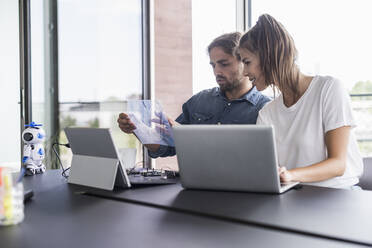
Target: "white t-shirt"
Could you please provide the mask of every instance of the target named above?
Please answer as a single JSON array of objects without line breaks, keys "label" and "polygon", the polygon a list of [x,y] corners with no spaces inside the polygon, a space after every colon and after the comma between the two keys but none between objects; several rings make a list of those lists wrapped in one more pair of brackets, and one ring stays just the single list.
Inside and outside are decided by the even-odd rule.
[{"label": "white t-shirt", "polygon": [[[352,114],[349,95],[337,79],[327,76],[315,76],[311,82],[308,88],[300,99],[293,105],[288,108],[284,105],[282,93],[272,101],[264,106],[259,113],[257,124],[269,124],[274,125],[277,152],[280,166],[284,166],[289,169],[311,165],[327,159],[327,148],[325,142],[325,134],[329,131],[344,126],[351,126],[352,128],[356,127]],[[340,188],[350,186],[359,182],[359,178],[363,171],[363,163],[353,131],[351,129],[348,146],[346,167],[344,175],[319,182],[307,183],[311,185]]]}]

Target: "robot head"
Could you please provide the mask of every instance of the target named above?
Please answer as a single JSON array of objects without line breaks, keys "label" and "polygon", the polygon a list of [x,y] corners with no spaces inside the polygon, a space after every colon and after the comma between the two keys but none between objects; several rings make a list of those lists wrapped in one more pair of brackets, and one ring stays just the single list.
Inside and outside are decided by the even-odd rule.
[{"label": "robot head", "polygon": [[34,124],[36,123],[32,122],[28,125],[24,125],[28,127],[28,128],[25,129],[22,134],[22,140],[23,140],[25,144],[35,144],[43,142],[45,138],[45,132],[42,128],[38,127],[42,125]]}]

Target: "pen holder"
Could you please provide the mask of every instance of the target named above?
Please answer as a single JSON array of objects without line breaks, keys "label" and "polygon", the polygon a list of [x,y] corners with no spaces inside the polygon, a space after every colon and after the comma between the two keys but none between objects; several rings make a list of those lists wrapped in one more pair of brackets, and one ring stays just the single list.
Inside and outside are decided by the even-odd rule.
[{"label": "pen holder", "polygon": [[12,225],[17,224],[23,221],[24,217],[24,206],[23,201],[24,197],[23,188],[23,182],[16,182],[15,176],[8,168],[0,167],[0,225]]}]

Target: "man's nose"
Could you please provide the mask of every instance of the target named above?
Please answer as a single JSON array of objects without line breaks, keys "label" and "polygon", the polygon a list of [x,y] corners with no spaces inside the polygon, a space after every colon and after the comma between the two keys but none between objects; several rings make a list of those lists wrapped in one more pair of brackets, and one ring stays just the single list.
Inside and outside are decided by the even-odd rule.
[{"label": "man's nose", "polygon": [[217,76],[218,75],[222,75],[222,72],[219,66],[215,66],[214,70],[214,74]]},{"label": "man's nose", "polygon": [[243,74],[246,78],[248,75],[248,71],[244,65]]}]

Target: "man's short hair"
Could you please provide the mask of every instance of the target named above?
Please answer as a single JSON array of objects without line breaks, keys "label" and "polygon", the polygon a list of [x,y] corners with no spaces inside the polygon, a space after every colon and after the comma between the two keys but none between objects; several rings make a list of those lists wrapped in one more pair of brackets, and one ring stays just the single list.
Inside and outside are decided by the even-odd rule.
[{"label": "man's short hair", "polygon": [[236,49],[237,49],[239,45],[239,41],[242,35],[242,33],[238,32],[234,32],[230,33],[227,33],[220,36],[214,39],[210,44],[207,49],[209,55],[212,49],[216,47],[220,47],[224,52],[233,56],[240,60],[240,57],[238,53],[236,53]]}]

